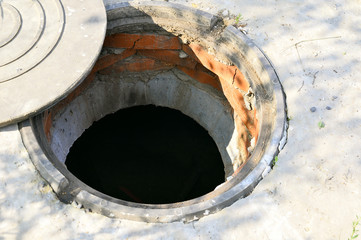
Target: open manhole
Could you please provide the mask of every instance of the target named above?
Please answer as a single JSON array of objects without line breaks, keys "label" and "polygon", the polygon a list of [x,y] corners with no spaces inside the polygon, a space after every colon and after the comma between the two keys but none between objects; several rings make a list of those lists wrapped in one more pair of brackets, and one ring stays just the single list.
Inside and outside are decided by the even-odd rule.
[{"label": "open manhole", "polygon": [[[271,64],[259,49],[242,33],[231,26],[225,26],[222,19],[204,12],[165,2],[153,2],[133,3],[113,3],[106,6],[108,22],[107,33],[100,56],[86,79],[64,99],[51,108],[19,124],[22,138],[34,164],[43,178],[48,182],[61,201],[69,203],[75,201],[87,209],[112,217],[151,222],[191,221],[218,211],[250,193],[261,179],[270,171],[273,159],[285,141],[286,120],[284,95],[278,78]],[[83,150],[72,151],[83,141]],[[203,142],[209,135],[212,139],[208,142]]]},{"label": "open manhole", "polygon": [[96,122],[79,137],[70,149],[65,162],[67,169],[86,184],[103,193],[116,198],[133,202],[159,204],[180,202],[198,197],[210,192],[220,184],[224,182],[224,170],[222,160],[216,145],[205,129],[192,119],[177,110],[150,105],[122,109],[113,114],[108,115]]}]

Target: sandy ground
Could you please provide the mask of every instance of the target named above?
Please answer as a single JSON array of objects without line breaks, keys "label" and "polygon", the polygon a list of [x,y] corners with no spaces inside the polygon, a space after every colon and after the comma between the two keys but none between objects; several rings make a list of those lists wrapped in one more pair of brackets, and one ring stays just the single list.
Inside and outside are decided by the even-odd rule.
[{"label": "sandy ground", "polygon": [[[283,0],[222,0],[193,0],[185,1],[172,1],[214,13],[220,12],[225,14],[242,15],[247,34],[268,56],[276,68],[287,95],[287,102],[290,120],[287,144],[279,156],[278,164],[249,197],[239,200],[230,207],[192,223],[151,224],[111,219],[79,209],[74,205],[66,205],[59,202],[50,189],[37,174],[23,145],[16,125],[0,128],[0,239],[228,239],[346,239],[352,236],[352,223],[361,212],[361,146],[361,89],[361,0],[340,1],[328,0],[311,1]],[[326,126],[320,129],[318,125],[321,120]],[[315,113],[310,111],[310,107],[316,107]]]}]

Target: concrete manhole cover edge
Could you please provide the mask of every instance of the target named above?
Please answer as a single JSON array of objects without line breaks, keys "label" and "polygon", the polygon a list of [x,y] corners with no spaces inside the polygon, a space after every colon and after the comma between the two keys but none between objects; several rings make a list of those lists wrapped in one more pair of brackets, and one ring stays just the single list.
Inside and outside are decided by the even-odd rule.
[{"label": "concrete manhole cover edge", "polygon": [[93,66],[102,46],[106,28],[106,15],[103,2],[98,0],[86,1],[60,1],[56,0],[50,1],[12,1],[1,1],[0,8],[4,10],[4,17],[8,18],[1,21],[7,31],[3,31],[0,35],[0,85],[0,126],[20,121],[43,110],[64,97],[80,83],[87,75]]}]

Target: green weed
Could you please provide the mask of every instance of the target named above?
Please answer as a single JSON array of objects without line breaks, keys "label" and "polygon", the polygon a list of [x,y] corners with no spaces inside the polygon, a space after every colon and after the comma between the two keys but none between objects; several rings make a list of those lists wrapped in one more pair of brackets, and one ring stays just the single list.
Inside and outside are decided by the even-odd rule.
[{"label": "green weed", "polygon": [[243,18],[242,14],[240,13],[236,16],[235,21],[236,25],[240,24],[239,23]]},{"label": "green weed", "polygon": [[325,123],[323,121],[319,121],[318,124],[319,129],[324,128],[325,127]]},{"label": "green weed", "polygon": [[359,231],[360,230],[356,229],[360,223],[361,219],[361,217],[360,219],[357,215],[356,217],[356,219],[357,220],[353,221],[353,228],[352,233],[350,238],[348,238],[348,240],[352,240],[357,238],[359,235],[358,231],[359,233]]},{"label": "green weed", "polygon": [[275,157],[272,162],[272,166],[275,167],[278,161],[278,156],[275,156]]}]

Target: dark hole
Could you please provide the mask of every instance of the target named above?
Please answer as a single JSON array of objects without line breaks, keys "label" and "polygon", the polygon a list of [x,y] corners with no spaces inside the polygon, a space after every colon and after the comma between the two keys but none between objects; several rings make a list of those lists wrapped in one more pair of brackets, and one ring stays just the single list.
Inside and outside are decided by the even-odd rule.
[{"label": "dark hole", "polygon": [[163,107],[156,107],[151,105],[123,109],[113,114],[108,115],[95,123],[83,133],[71,148],[65,163],[69,170],[77,177],[91,187],[110,196],[123,200],[142,203],[156,204],[180,202],[198,197],[214,190],[216,186],[224,182],[224,166],[219,152],[214,142],[205,129],[192,119],[179,111]]}]

